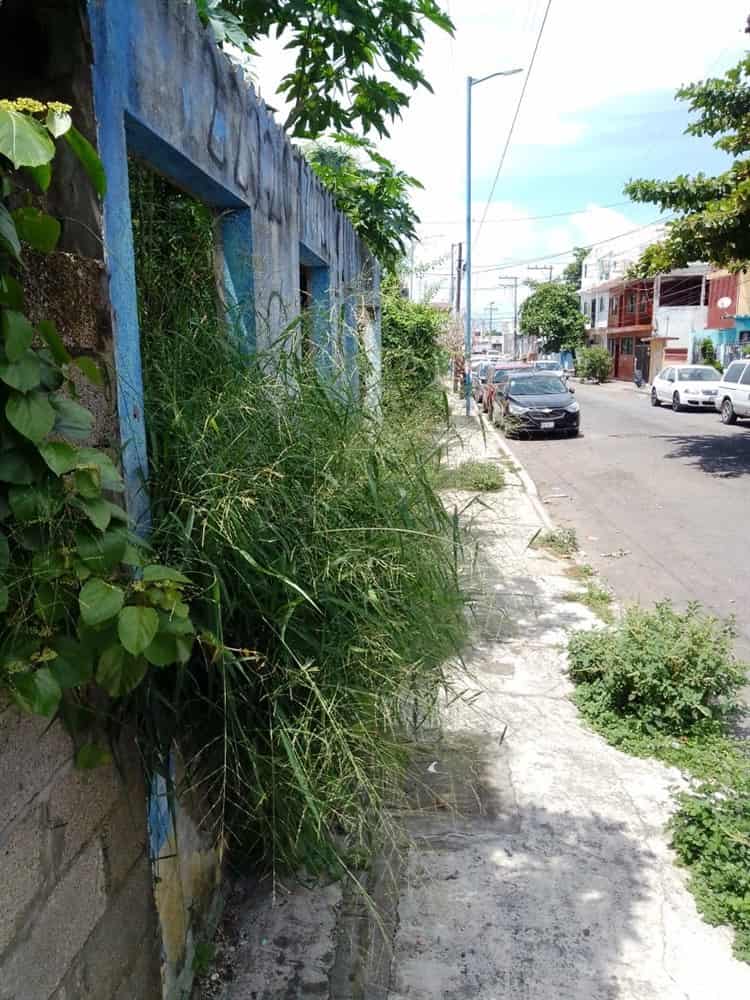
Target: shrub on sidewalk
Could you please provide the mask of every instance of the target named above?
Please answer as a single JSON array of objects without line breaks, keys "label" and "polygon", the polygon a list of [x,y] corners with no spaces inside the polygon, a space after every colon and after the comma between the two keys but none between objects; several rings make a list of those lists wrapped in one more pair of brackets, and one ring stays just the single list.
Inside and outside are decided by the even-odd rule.
[{"label": "shrub on sidewalk", "polygon": [[613,362],[609,352],[604,348],[596,347],[583,348],[576,352],[576,373],[582,379],[590,379],[600,383],[609,379],[611,375]]},{"label": "shrub on sidewalk", "polygon": [[648,731],[687,735],[708,721],[723,723],[736,708],[736,696],[744,681],[744,670],[732,654],[733,625],[701,612],[697,605],[691,605],[685,613],[679,613],[666,601],[658,603],[651,612],[636,605],[627,610],[621,622],[605,630],[575,633],[569,643],[570,676],[579,685],[578,700],[585,703],[587,714],[613,713],[634,718]]}]

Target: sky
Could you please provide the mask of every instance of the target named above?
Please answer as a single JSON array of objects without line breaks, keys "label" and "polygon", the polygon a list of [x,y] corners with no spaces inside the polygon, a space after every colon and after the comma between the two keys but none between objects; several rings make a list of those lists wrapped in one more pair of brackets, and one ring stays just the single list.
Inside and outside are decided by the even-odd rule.
[{"label": "sky", "polygon": [[[628,232],[659,218],[656,207],[630,204],[621,191],[628,180],[637,177],[667,179],[680,173],[719,172],[730,162],[706,140],[683,135],[689,119],[685,105],[675,101],[673,92],[683,84],[721,73],[741,58],[749,41],[743,30],[749,11],[746,0],[716,0],[708,6],[679,0],[632,0],[625,6],[594,0],[552,0],[509,149],[491,203],[488,199],[548,0],[442,0],[457,27],[453,38],[435,28],[428,29],[422,66],[434,92],[417,91],[381,149],[425,186],[412,197],[421,221],[414,257],[418,272],[414,282],[415,294],[448,300],[451,245],[465,238],[466,78],[519,67],[524,73],[487,81],[473,88],[472,136],[473,315],[487,316],[492,301],[494,318],[512,315],[511,283],[498,287],[500,277],[545,278],[549,272],[528,270],[526,262],[553,266],[554,275],[571,259],[570,249]],[[273,91],[284,69],[285,55],[269,44],[254,66],[263,96],[279,107]]]}]

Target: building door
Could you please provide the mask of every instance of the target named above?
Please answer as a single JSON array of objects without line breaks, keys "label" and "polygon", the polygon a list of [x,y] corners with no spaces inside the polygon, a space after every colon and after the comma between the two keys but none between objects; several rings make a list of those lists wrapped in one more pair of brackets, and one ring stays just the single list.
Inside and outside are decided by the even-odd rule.
[{"label": "building door", "polygon": [[651,352],[649,343],[640,342],[635,345],[635,369],[640,372],[644,381],[649,383],[650,365],[650,358]]},{"label": "building door", "polygon": [[613,369],[613,374],[615,378],[619,378],[621,341],[620,338],[616,338],[612,343]]}]

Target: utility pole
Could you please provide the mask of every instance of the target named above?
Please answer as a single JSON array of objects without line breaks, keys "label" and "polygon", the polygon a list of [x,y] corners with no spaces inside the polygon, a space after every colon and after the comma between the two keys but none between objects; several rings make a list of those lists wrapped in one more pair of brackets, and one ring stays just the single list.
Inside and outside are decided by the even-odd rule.
[{"label": "utility pole", "polygon": [[514,354],[518,336],[518,285],[520,280],[523,280],[518,276],[507,276],[498,282],[500,288],[505,287],[504,282],[513,282],[513,336]]},{"label": "utility pole", "polygon": [[491,336],[493,327],[493,315],[495,302],[493,301],[489,303],[489,332]]},{"label": "utility pole", "polygon": [[456,244],[452,243],[450,249],[450,280],[449,301],[451,310],[453,309],[454,297],[454,249]]},{"label": "utility pole", "polygon": [[477,79],[469,75],[466,79],[466,234],[466,296],[465,337],[466,372],[465,389],[466,416],[469,417],[471,412],[471,369],[469,365],[472,349],[471,284],[472,279],[471,260],[472,221],[471,217],[472,199],[472,87],[499,76],[509,76],[523,71],[515,68],[510,70],[498,71]]},{"label": "utility pole", "polygon": [[536,265],[534,266],[529,266],[527,270],[535,270],[548,271],[549,273],[548,282],[552,282],[553,265]]},{"label": "utility pole", "polygon": [[463,243],[459,241],[458,246],[457,271],[456,284],[457,288],[456,301],[456,315],[460,316],[461,308],[461,290],[463,266],[462,253],[463,247]]}]

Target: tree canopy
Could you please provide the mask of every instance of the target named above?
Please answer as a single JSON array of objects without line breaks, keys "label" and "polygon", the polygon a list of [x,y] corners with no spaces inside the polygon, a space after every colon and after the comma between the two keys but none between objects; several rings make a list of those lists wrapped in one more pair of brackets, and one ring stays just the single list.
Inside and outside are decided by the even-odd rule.
[{"label": "tree canopy", "polygon": [[736,158],[728,170],[716,176],[708,176],[702,173],[693,176],[681,175],[670,181],[634,179],[625,186],[625,193],[635,201],[656,204],[661,210],[678,213],[678,218],[668,223],[665,238],[649,247],[632,270],[634,274],[644,276],[684,266],[693,261],[703,261],[738,271],[750,264],[750,158],[746,155],[750,150],[750,55],[722,76],[687,85],[677,91],[677,98],[687,102],[697,117],[685,130],[690,135],[715,137],[714,146]]},{"label": "tree canopy", "polygon": [[564,350],[574,350],[584,344],[585,321],[580,309],[579,297],[571,285],[563,282],[551,282],[538,285],[533,292],[522,304],[519,317],[520,329],[523,334],[537,334],[541,338],[543,351],[554,352]]},{"label": "tree canopy", "polygon": [[295,66],[281,81],[278,92],[291,107],[285,126],[292,136],[314,139],[328,131],[388,134],[388,126],[409,103],[411,92],[420,87],[432,90],[420,67],[426,27],[430,24],[453,34],[453,22],[435,0],[211,0],[195,0],[201,18],[212,27],[219,43],[228,42],[256,56],[254,45],[264,37],[288,37],[286,48],[295,51]]},{"label": "tree canopy", "polygon": [[[407,242],[416,237],[415,226],[418,219],[409,202],[409,189],[422,186],[416,179],[398,170],[366,140],[354,140],[339,136],[337,142],[323,141],[309,145],[304,152],[314,171],[333,194],[339,207],[348,217],[357,231],[386,270],[393,270],[406,251]],[[358,149],[369,157],[372,166],[363,165],[355,154]]]},{"label": "tree canopy", "polygon": [[582,277],[583,262],[589,252],[589,248],[585,247],[574,247],[573,252],[574,260],[565,267],[562,273],[562,280],[567,284],[576,289],[580,288]]}]

